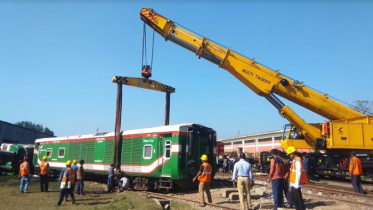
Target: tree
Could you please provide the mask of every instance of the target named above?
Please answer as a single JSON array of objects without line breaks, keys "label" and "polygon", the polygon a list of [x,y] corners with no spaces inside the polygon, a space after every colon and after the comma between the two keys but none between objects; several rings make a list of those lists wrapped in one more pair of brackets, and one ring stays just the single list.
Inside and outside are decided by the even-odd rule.
[{"label": "tree", "polygon": [[47,127],[45,127],[43,132],[50,135],[54,136],[54,132]]},{"label": "tree", "polygon": [[44,128],[42,124],[36,124],[30,121],[18,121],[20,122],[16,122],[15,125],[21,126],[29,129],[45,133],[46,134],[54,136],[54,132],[47,127]]},{"label": "tree", "polygon": [[373,115],[373,101],[367,101],[369,100],[363,101],[359,100],[354,102],[356,106],[355,107],[356,110],[363,114],[368,115]]}]

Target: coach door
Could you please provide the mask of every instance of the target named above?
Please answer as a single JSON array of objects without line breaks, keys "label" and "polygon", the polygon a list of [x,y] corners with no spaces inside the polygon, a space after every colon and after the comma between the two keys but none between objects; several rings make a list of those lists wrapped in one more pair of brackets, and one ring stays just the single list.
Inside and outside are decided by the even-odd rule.
[{"label": "coach door", "polygon": [[171,138],[172,140],[172,135],[164,135],[161,141],[162,143],[162,147],[159,148],[162,148],[163,146],[163,155],[162,162],[163,160],[162,175],[164,177],[170,177],[171,175],[171,155],[172,155],[171,151],[172,143]]}]

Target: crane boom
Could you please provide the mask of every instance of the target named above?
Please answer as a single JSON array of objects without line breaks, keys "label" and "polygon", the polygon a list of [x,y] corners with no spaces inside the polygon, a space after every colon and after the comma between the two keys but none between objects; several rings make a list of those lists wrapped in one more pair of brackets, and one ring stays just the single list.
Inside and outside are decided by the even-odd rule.
[{"label": "crane boom", "polygon": [[330,120],[336,120],[360,117],[365,115],[351,108],[332,99],[325,94],[322,94],[304,85],[303,82],[299,82],[283,75],[253,60],[243,56],[212,41],[200,36],[177,25],[172,21],[155,12],[151,9],[143,8],[140,13],[140,16],[143,21],[166,39],[171,41],[193,52],[198,56],[210,61],[229,72],[258,95],[268,98],[273,93],[283,97],[301,106]]}]

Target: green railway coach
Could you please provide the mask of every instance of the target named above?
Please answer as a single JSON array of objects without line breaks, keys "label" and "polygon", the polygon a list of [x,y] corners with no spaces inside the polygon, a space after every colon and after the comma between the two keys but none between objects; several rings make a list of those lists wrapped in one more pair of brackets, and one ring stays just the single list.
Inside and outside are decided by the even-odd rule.
[{"label": "green railway coach", "polygon": [[[189,188],[193,177],[197,174],[201,163],[200,158],[203,153],[209,156],[209,162],[213,168],[213,176],[216,169],[216,133],[213,129],[197,124],[180,124],[141,129],[122,131],[120,143],[120,166],[121,172],[131,180],[134,189],[140,190],[161,189],[169,189],[173,188],[175,184],[182,188]],[[57,175],[64,166],[66,161],[76,159],[85,161],[84,168],[86,173],[96,175],[107,175],[108,167],[113,163],[114,157],[114,132],[109,133],[81,135],[75,136],[60,137],[37,139],[35,142],[35,146],[33,162],[37,170],[42,157],[46,156],[54,175]]]},{"label": "green railway coach", "polygon": [[[16,144],[12,144],[2,143],[0,147],[0,171],[11,172],[15,172],[13,173],[18,174],[20,165],[23,161],[24,157],[27,157],[31,160],[33,156],[33,152],[34,146],[32,145]],[[33,173],[33,166],[31,163],[31,170]]]}]

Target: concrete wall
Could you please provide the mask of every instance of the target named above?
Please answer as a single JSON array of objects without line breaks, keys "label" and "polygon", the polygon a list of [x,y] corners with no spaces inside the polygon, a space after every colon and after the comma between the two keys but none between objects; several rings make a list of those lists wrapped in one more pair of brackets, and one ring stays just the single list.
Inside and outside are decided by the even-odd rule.
[{"label": "concrete wall", "polygon": [[19,126],[9,123],[2,121],[0,121],[0,144],[4,143],[21,144],[34,144],[36,139],[40,138],[53,137],[44,133],[32,130]]}]

